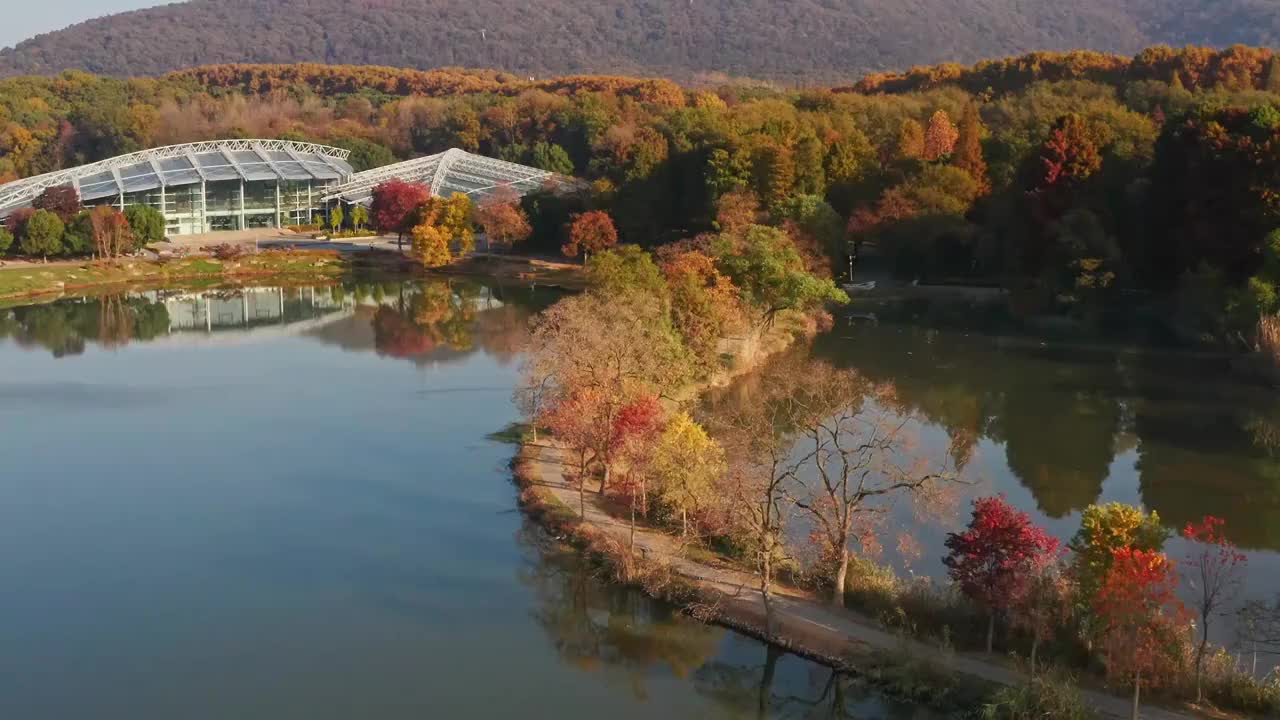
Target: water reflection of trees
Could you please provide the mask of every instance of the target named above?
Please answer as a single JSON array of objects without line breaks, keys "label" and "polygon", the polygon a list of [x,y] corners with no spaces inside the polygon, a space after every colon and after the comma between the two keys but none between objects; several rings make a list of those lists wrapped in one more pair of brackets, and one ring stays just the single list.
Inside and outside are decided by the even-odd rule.
[{"label": "water reflection of trees", "polygon": [[[555,299],[554,292],[521,287],[490,287],[471,281],[396,281],[352,283],[315,288],[225,289],[189,294],[173,291],[139,295],[114,295],[72,299],[0,310],[0,339],[10,338],[22,347],[47,349],[56,357],[81,354],[91,342],[108,348],[153,339],[175,332],[207,332],[208,315],[217,315],[217,305],[234,303],[234,322],[214,322],[211,329],[230,335],[264,326],[286,326],[312,320],[350,323],[328,334],[313,324],[306,334],[356,350],[373,350],[382,355],[428,362],[481,349],[503,362],[510,363],[529,342],[528,318]],[[250,296],[243,310],[236,298]],[[177,307],[172,318],[168,307]]]},{"label": "water reflection of trees", "polygon": [[1144,501],[1172,525],[1198,519],[1207,512],[1226,517],[1231,535],[1244,546],[1280,549],[1280,416],[1267,396],[1230,380],[1223,359],[1196,353],[1135,352],[1114,346],[1003,339],[901,325],[843,327],[820,339],[814,352],[840,365],[855,368],[872,379],[892,382],[905,409],[919,412],[950,434],[953,455],[983,439],[1002,444],[1009,469],[1033,495],[1042,513],[1061,518],[1096,501],[1118,453],[1136,447],[1138,483]]},{"label": "water reflection of trees", "polygon": [[637,699],[647,698],[646,678],[657,669],[664,668],[679,678],[687,678],[716,654],[723,630],[680,617],[670,607],[653,601],[640,593],[626,590],[605,582],[573,552],[554,547],[536,528],[525,526],[523,546],[530,548],[532,557],[520,580],[533,590],[537,605],[533,616],[546,632],[563,662],[589,672],[611,671],[612,675],[623,677]]},{"label": "water reflection of trees", "polygon": [[80,298],[0,310],[0,338],[11,338],[21,347],[46,349],[56,357],[82,354],[90,341],[106,347],[117,347],[133,341],[144,341],[169,333],[169,317],[167,309],[162,303],[143,297],[120,295],[111,295],[91,298]]},{"label": "water reflection of trees", "polygon": [[527,550],[527,563],[520,580],[532,590],[536,604],[533,615],[548,636],[563,662],[583,672],[597,673],[608,682],[620,684],[640,702],[649,698],[652,679],[668,673],[690,684],[692,691],[713,702],[717,716],[729,718],[792,718],[913,717],[914,708],[889,704],[863,683],[752,640],[739,637],[740,643],[729,643],[729,631],[693,621],[635,591],[609,584],[575,552],[561,547],[528,522],[521,530],[521,546]]},{"label": "water reflection of trees", "polygon": [[404,358],[424,358],[439,350],[465,354],[478,347],[504,362],[510,362],[527,344],[529,319],[541,304],[540,297],[524,292],[485,287],[475,283],[451,281],[401,283],[390,292],[381,284],[371,289],[356,285],[355,296],[381,298],[372,318],[375,348],[379,354]]}]

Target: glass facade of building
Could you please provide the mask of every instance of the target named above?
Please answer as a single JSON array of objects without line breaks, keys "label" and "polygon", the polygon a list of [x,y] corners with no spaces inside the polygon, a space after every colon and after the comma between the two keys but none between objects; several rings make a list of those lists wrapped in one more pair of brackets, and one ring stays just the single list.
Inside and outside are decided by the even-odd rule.
[{"label": "glass facade of building", "polygon": [[309,224],[324,216],[325,204],[320,200],[330,184],[318,184],[311,181],[236,181],[207,182],[203,184],[136,192],[84,201],[84,206],[111,205],[122,209],[135,205],[144,205],[157,209],[166,217],[166,235],[186,235],[225,230],[286,227],[290,225]]},{"label": "glass facade of building", "polygon": [[85,206],[110,205],[123,209],[133,205],[147,205],[160,211],[166,219],[166,235],[185,235],[224,230],[279,227],[308,223],[324,213],[326,191],[350,178],[353,170],[346,161],[347,151],[320,145],[271,140],[236,140],[186,144],[149,150],[88,165],[0,185],[0,218],[17,207],[27,205],[46,188],[62,185],[75,186]]}]

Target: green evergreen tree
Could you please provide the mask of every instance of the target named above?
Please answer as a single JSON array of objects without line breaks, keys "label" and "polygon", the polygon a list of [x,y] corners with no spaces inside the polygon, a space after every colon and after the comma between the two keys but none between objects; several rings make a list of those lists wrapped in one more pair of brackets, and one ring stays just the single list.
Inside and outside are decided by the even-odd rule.
[{"label": "green evergreen tree", "polygon": [[134,237],[135,249],[139,249],[153,243],[163,242],[166,237],[165,217],[157,210],[151,207],[142,205],[132,205],[125,208],[124,213]]},{"label": "green evergreen tree", "polygon": [[530,151],[530,164],[540,169],[564,175],[572,175],[574,171],[573,163],[564,148],[557,144],[546,142],[537,142]]},{"label": "green evergreen tree", "polygon": [[62,241],[65,230],[63,222],[52,212],[45,210],[37,210],[27,222],[20,243],[21,251],[28,256],[45,258],[58,255],[64,250]]},{"label": "green evergreen tree", "polygon": [[64,249],[67,254],[76,256],[90,254],[94,251],[92,222],[89,210],[83,210],[76,214],[66,226],[63,238]]}]

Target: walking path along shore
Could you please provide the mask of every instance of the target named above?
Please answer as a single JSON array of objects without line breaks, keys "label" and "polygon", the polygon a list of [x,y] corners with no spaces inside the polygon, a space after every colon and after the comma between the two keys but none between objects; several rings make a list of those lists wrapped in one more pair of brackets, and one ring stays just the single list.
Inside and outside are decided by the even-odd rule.
[{"label": "walking path along shore", "polygon": [[[666,568],[674,578],[699,592],[699,615],[828,664],[856,670],[848,658],[869,657],[879,653],[898,653],[925,662],[969,680],[1002,685],[1020,685],[1029,678],[1018,670],[973,653],[947,652],[936,646],[887,631],[872,618],[851,610],[835,607],[803,591],[776,584],[773,591],[777,632],[774,638],[764,638],[764,612],[757,575],[740,569],[689,557],[680,538],[653,528],[635,527],[635,552],[646,564]],[[567,451],[552,439],[542,438],[541,442],[523,444],[516,460],[516,479],[525,492],[525,504],[540,504],[545,512],[559,505],[561,510],[578,516],[579,490],[565,477],[571,473]],[[599,493],[588,490],[585,496],[585,515],[578,520],[578,529],[601,534],[622,554],[627,555],[632,529],[627,521],[609,514]],[[1085,702],[1106,718],[1130,718],[1131,700],[1093,690],[1081,689]],[[1182,720],[1210,716],[1143,705],[1142,717],[1151,720]]]}]

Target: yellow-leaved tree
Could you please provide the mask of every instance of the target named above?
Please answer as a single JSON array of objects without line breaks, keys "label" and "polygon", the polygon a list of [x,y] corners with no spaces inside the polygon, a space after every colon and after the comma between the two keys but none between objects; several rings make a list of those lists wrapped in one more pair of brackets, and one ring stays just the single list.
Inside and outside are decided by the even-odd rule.
[{"label": "yellow-leaved tree", "polygon": [[680,412],[670,420],[658,438],[650,456],[651,469],[657,496],[662,503],[680,515],[683,535],[687,535],[689,512],[695,513],[708,507],[713,500],[715,483],[726,470],[723,450],[707,432],[686,413]]},{"label": "yellow-leaved tree", "polygon": [[448,264],[452,259],[450,248],[450,237],[443,228],[430,222],[423,222],[415,227],[412,233],[412,247],[415,255],[425,267],[438,267]]},{"label": "yellow-leaved tree", "polygon": [[474,221],[474,207],[470,197],[462,193],[454,193],[445,203],[440,222],[441,227],[447,235],[449,240],[457,244],[459,255],[467,255],[473,251],[475,244]]}]

